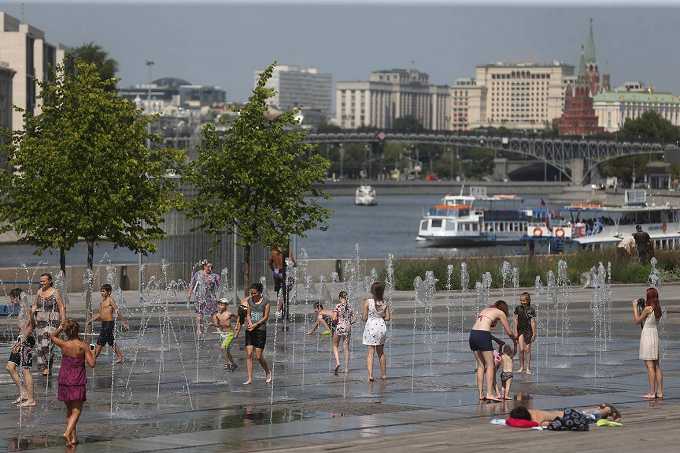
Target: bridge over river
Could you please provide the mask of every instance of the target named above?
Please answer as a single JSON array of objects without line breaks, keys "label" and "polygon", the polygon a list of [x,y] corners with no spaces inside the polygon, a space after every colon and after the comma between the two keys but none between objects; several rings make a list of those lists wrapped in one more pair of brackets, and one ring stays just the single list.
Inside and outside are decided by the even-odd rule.
[{"label": "bridge over river", "polygon": [[539,138],[475,135],[458,135],[438,133],[350,133],[317,133],[306,136],[305,141],[318,144],[331,144],[379,142],[392,141],[440,145],[444,147],[476,147],[516,153],[539,160],[553,167],[562,174],[562,179],[579,186],[590,180],[598,164],[611,159],[624,156],[644,154],[663,154],[670,149],[677,150],[677,144],[669,145],[658,143],[616,141],[565,138]]}]

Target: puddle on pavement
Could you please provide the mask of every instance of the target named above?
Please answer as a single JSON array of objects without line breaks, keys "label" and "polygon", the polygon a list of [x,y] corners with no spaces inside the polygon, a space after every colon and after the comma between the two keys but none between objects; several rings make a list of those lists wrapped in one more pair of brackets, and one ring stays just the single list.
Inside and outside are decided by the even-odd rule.
[{"label": "puddle on pavement", "polygon": [[[243,408],[221,410],[203,414],[198,412],[167,414],[149,413],[143,414],[139,411],[131,411],[121,410],[111,418],[109,414],[105,414],[109,422],[98,416],[91,420],[79,422],[79,440],[80,444],[120,439],[128,439],[221,429],[240,428],[252,426],[285,423],[303,420],[344,417],[344,414],[310,410],[271,410],[247,407]],[[59,436],[44,435],[38,436],[27,433],[19,436],[16,431],[5,430],[6,436],[0,440],[0,449],[10,451],[30,450],[64,445],[63,439]],[[92,429],[96,424],[97,435],[89,436],[85,434]],[[134,433],[130,429],[130,424],[134,425]],[[150,417],[162,419],[151,421]],[[25,431],[34,431],[34,428],[29,428]]]}]

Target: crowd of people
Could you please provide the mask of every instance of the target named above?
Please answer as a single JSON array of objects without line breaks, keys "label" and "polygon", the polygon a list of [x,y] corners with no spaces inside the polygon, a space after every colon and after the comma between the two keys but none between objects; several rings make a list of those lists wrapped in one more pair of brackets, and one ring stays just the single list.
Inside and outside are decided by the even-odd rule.
[{"label": "crowd of people", "polygon": [[[22,308],[17,318],[21,334],[11,352],[6,368],[20,392],[14,403],[25,408],[36,406],[32,373],[33,355],[37,355],[40,376],[49,377],[53,366],[55,345],[63,351],[58,380],[58,399],[66,404],[67,412],[67,428],[63,435],[68,446],[78,443],[76,426],[86,399],[86,383],[85,364],[95,368],[97,358],[105,345],[112,346],[117,357],[115,364],[123,362],[123,355],[115,342],[114,331],[116,315],[126,330],[129,325],[111,296],[112,287],[106,284],[101,287],[102,298],[97,313],[87,324],[100,319],[102,324],[96,346],[87,344],[80,340],[80,323],[66,316],[65,302],[58,290],[54,288],[51,274],[40,275],[40,288],[31,307],[26,302],[27,295],[17,287],[10,292],[11,303]],[[515,357],[519,355],[519,373],[531,374],[531,348],[536,339],[536,310],[531,305],[531,295],[525,291],[511,318],[508,304],[503,299],[480,311],[470,332],[469,345],[476,359],[476,381],[479,400],[497,402],[510,399]],[[264,354],[271,303],[263,294],[263,285],[255,282],[250,286],[248,296],[239,301],[236,312],[231,311],[227,299],[215,300],[220,277],[212,273],[212,263],[205,259],[192,278],[187,297],[195,293],[196,336],[203,337],[202,321],[207,315],[219,336],[219,347],[224,359],[224,370],[235,371],[238,366],[231,352],[231,345],[245,327],[245,340],[247,379],[243,384],[250,385],[253,381],[253,357],[264,370],[266,384],[271,382],[272,375]],[[663,378],[659,362],[659,339],[657,327],[662,311],[657,290],[649,287],[645,297],[633,301],[634,322],[642,326],[639,357],[646,365],[649,381],[649,392],[641,397],[649,399],[663,398]],[[366,364],[369,381],[374,382],[374,361],[377,354],[381,379],[387,379],[387,362],[384,349],[391,308],[384,296],[385,286],[375,281],[370,288],[371,296],[363,301],[361,317],[364,322],[362,342],[367,347]],[[344,375],[350,372],[350,344],[353,327],[358,317],[345,291],[340,291],[332,310],[325,310],[321,302],[314,303],[315,323],[308,335],[321,326],[332,336],[332,349],[336,364],[333,372],[338,375],[341,365],[339,348],[342,343],[344,355]],[[614,414],[620,420],[620,414],[608,405],[585,412],[573,412],[520,411],[511,416],[540,423],[575,417],[582,421],[594,420]],[[507,344],[490,332],[500,322],[512,344]],[[281,298],[285,282],[278,286],[277,297]],[[279,305],[279,315],[286,309]]]},{"label": "crowd of people", "polygon": [[[51,375],[54,362],[54,346],[61,348],[61,364],[59,369],[57,398],[65,404],[67,412],[67,426],[63,436],[67,446],[72,446],[78,443],[76,428],[86,397],[86,382],[85,364],[95,368],[97,357],[107,343],[114,348],[117,358],[114,363],[122,363],[123,357],[115,341],[114,334],[115,312],[122,322],[123,328],[128,329],[127,322],[111,296],[112,287],[106,284],[101,287],[102,298],[97,313],[88,324],[97,319],[101,320],[102,326],[96,345],[89,345],[80,340],[80,324],[72,318],[66,318],[66,308],[63,297],[53,285],[52,275],[44,272],[39,278],[40,286],[33,303],[29,306],[26,293],[21,288],[15,288],[10,291],[10,300],[14,306],[21,307],[16,319],[20,334],[11,350],[6,369],[17,388],[20,395],[12,402],[23,409],[37,406],[32,371],[34,352],[37,356],[38,369],[41,377],[47,378]],[[19,368],[24,379],[22,383]],[[66,338],[61,337],[62,332]]]}]

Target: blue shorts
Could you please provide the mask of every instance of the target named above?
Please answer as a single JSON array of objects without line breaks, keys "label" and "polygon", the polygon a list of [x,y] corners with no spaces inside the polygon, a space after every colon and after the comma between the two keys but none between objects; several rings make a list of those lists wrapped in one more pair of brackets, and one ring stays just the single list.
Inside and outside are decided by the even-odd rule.
[{"label": "blue shorts", "polygon": [[493,351],[494,349],[492,343],[491,334],[489,331],[477,330],[471,330],[469,340],[470,349],[473,351]]}]

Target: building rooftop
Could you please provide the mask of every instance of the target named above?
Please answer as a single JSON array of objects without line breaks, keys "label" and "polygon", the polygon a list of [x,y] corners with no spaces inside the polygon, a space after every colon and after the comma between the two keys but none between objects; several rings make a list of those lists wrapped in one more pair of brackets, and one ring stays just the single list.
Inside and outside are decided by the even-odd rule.
[{"label": "building rooftop", "polygon": [[478,65],[477,68],[530,68],[559,67],[573,68],[573,66],[561,61],[554,61],[551,63],[523,62],[509,62],[501,61],[499,62],[486,64],[484,65]]},{"label": "building rooftop", "polygon": [[665,92],[654,92],[650,90],[634,91],[630,91],[623,87],[618,87],[613,90],[604,92],[594,96],[593,101],[596,102],[633,102],[659,104],[680,104],[680,96],[676,97],[670,93]]}]

